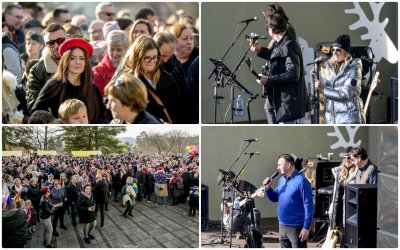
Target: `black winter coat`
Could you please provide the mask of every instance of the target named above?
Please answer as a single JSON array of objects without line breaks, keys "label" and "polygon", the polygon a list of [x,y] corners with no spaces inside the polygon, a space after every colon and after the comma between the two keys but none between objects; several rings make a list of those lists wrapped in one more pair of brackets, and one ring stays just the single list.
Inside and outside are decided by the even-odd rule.
[{"label": "black winter coat", "polygon": [[40,189],[40,187],[38,183],[34,188],[31,184],[29,187],[27,193],[27,199],[31,200],[32,204],[38,204],[40,200],[41,196]]},{"label": "black winter coat", "polygon": [[155,180],[154,176],[151,172],[147,172],[145,176],[145,186],[147,190],[152,190],[154,188],[154,184]]},{"label": "black winter coat", "polygon": [[78,207],[78,212],[81,224],[82,223],[89,223],[95,220],[96,220],[96,216],[95,211],[88,211],[88,208],[96,205],[93,194],[91,194],[90,198],[88,198],[84,195],[81,192],[78,199],[77,209]]},{"label": "black winter coat", "polygon": [[26,214],[23,209],[14,209],[7,211],[3,211],[2,218],[2,244],[3,248],[7,248],[16,247],[16,244],[21,245],[25,244],[27,240],[27,235],[28,237],[27,231]]},{"label": "black winter coat", "polygon": [[94,198],[96,203],[99,204],[103,204],[108,203],[109,199],[109,185],[107,182],[103,181],[100,181],[96,183],[93,191]]},{"label": "black winter coat", "polygon": [[51,215],[53,213],[52,206],[48,197],[42,196],[41,200],[40,201],[39,214],[41,219],[48,219]]},{"label": "black winter coat", "polygon": [[70,204],[72,204],[73,201],[75,204],[78,200],[79,195],[81,191],[78,182],[75,187],[71,182],[66,188],[67,202]]},{"label": "black winter coat", "polygon": [[292,39],[288,32],[281,38],[281,40],[275,43],[274,47],[270,50],[267,49],[266,59],[269,60],[269,72],[267,84],[273,88],[273,96],[276,113],[277,122],[286,122],[295,120],[304,117],[308,100],[306,93],[306,89],[304,75],[303,61],[300,47],[296,41]]}]

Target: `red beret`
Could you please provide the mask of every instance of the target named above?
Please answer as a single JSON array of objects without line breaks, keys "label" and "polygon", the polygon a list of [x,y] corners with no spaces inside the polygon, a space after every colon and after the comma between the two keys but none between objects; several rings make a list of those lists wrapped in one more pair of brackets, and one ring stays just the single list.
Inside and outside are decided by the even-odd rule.
[{"label": "red beret", "polygon": [[44,196],[49,190],[50,189],[46,186],[45,186],[41,188],[40,191]]},{"label": "red beret", "polygon": [[59,52],[61,56],[69,49],[74,47],[78,47],[81,48],[87,53],[88,57],[91,57],[93,53],[93,48],[85,39],[79,38],[70,38],[72,39],[67,39],[64,43],[63,42],[59,48]]},{"label": "red beret", "polygon": [[163,167],[159,167],[158,166],[157,171],[161,171],[160,172],[164,170],[164,168]]}]

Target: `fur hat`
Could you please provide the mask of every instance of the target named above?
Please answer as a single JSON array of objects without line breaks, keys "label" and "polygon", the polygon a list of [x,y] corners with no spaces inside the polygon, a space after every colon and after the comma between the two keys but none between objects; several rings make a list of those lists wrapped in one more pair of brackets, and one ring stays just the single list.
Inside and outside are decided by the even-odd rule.
[{"label": "fur hat", "polygon": [[343,34],[336,38],[335,42],[332,45],[332,47],[337,47],[341,48],[347,52],[350,52],[350,38],[348,34]]},{"label": "fur hat", "polygon": [[67,39],[64,43],[63,42],[59,48],[59,52],[61,56],[69,49],[74,47],[78,47],[82,49],[87,53],[88,57],[91,57],[93,53],[93,48],[91,44],[84,39],[78,38],[70,38],[72,39]]}]

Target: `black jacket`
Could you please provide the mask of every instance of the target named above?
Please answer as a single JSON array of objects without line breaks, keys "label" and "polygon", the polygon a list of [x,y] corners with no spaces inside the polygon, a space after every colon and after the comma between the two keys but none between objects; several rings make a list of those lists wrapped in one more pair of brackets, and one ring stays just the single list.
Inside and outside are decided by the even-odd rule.
[{"label": "black jacket", "polygon": [[75,187],[71,182],[66,188],[67,202],[70,204],[72,204],[72,202],[76,203],[78,199],[79,195],[79,194],[81,191],[78,182]]},{"label": "black jacket", "polygon": [[88,211],[88,208],[96,205],[93,194],[91,194],[90,198],[88,198],[84,195],[81,192],[78,199],[77,209],[78,207],[78,212],[81,224],[82,223],[89,223],[95,220],[96,220],[96,216],[95,211]]},{"label": "black jacket", "polygon": [[29,187],[27,193],[27,199],[31,200],[32,204],[39,203],[41,196],[39,182],[34,188],[31,184]]},{"label": "black jacket", "polygon": [[46,219],[50,217],[53,212],[52,207],[52,205],[51,205],[48,197],[42,196],[41,200],[40,201],[40,205],[39,214],[41,219]]},{"label": "black jacket", "polygon": [[96,183],[94,187],[93,193],[95,201],[98,204],[103,204],[108,203],[109,197],[109,185],[107,182],[103,181],[100,181]]},{"label": "black jacket", "polygon": [[[138,113],[137,117],[135,119],[132,124],[160,124],[160,122],[151,114],[145,110],[142,112]],[[118,119],[114,119],[109,123],[112,124],[125,124],[127,123],[123,120]]]},{"label": "black jacket", "polygon": [[7,211],[3,211],[2,216],[2,245],[4,248],[8,248],[20,246],[25,244],[27,240],[27,235],[28,237],[27,231],[26,214],[23,209],[14,209]]},{"label": "black jacket", "polygon": [[151,172],[147,172],[145,176],[145,188],[146,186],[147,190],[151,190],[154,186],[155,179],[153,174]]},{"label": "black jacket", "polygon": [[296,41],[292,39],[290,35],[287,32],[280,41],[276,42],[273,48],[268,51],[267,58],[269,61],[269,72],[267,84],[273,88],[273,96],[276,113],[277,122],[286,122],[295,120],[304,117],[306,110],[307,99],[302,55],[300,47]]}]

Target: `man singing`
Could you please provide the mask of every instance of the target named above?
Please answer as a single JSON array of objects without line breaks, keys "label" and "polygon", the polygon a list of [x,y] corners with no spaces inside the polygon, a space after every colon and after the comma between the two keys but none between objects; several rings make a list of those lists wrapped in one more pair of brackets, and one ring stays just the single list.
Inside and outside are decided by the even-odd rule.
[{"label": "man singing", "polygon": [[269,73],[261,75],[258,83],[266,87],[272,87],[273,102],[275,107],[276,123],[282,123],[293,124],[298,119],[304,117],[306,110],[306,106],[307,100],[302,55],[300,47],[294,38],[288,33],[288,27],[287,18],[277,13],[273,13],[266,18],[268,31],[275,43],[271,49],[267,49],[266,59],[269,61]]},{"label": "man singing", "polygon": [[295,169],[294,158],[288,154],[283,154],[279,157],[277,170],[283,175],[279,180],[278,186],[274,189],[271,188],[271,181],[268,176],[263,182],[265,189],[265,195],[273,202],[278,202],[279,237],[282,248],[307,248],[307,240],[314,213],[314,209],[311,185],[307,179]]}]

